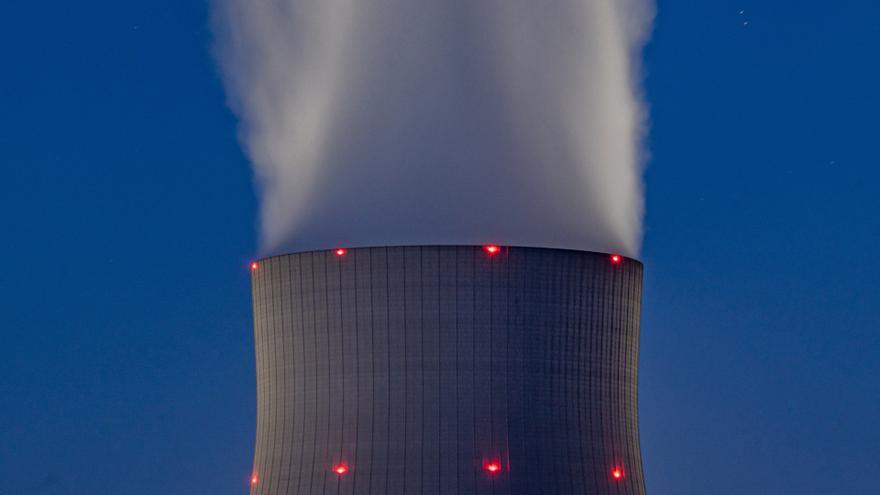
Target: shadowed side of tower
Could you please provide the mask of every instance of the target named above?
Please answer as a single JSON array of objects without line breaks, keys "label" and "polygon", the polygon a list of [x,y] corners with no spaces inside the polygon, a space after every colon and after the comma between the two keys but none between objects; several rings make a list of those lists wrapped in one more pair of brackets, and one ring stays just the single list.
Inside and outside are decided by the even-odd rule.
[{"label": "shadowed side of tower", "polygon": [[614,494],[641,495],[645,493],[638,437],[637,385],[642,266],[637,260],[597,253],[539,248],[454,246],[416,246],[317,251],[273,257],[257,262],[252,273],[257,364],[258,416],[252,495],[298,494]]}]

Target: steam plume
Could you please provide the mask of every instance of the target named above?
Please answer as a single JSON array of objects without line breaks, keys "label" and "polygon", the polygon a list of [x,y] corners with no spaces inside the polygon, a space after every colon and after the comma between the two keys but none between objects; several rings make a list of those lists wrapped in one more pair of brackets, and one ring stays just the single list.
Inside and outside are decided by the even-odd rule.
[{"label": "steam plume", "polygon": [[575,248],[637,255],[641,239],[643,138],[646,116],[640,97],[638,60],[654,14],[652,0],[214,0],[217,53],[234,110],[242,118],[241,136],[255,168],[261,199],[261,230],[263,254],[341,246],[409,244],[499,244]]}]

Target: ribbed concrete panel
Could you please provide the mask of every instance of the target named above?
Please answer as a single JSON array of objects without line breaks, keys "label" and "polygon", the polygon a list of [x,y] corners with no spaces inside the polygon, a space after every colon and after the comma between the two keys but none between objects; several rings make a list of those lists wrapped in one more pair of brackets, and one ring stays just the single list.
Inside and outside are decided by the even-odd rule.
[{"label": "ribbed concrete panel", "polygon": [[[643,265],[629,258],[616,265],[607,254],[536,248],[505,248],[493,255],[476,246],[352,248],[343,256],[327,251],[292,254],[261,260],[253,273],[254,330],[256,339],[258,415],[252,494],[389,495],[440,494],[530,495],[539,493],[641,495],[645,493],[638,437],[637,398],[639,328]],[[616,468],[623,471],[620,480],[611,475]],[[346,466],[344,475],[333,472],[337,466]],[[493,463],[500,467],[494,474],[486,468]]]}]

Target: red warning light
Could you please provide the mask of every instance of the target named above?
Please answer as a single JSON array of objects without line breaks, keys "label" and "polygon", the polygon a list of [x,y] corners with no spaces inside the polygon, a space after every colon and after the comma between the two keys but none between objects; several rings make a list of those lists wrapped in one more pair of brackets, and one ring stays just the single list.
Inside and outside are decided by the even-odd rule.
[{"label": "red warning light", "polygon": [[349,470],[348,466],[344,464],[338,464],[333,467],[333,471],[338,475],[341,476],[347,473]]},{"label": "red warning light", "polygon": [[622,480],[624,477],[624,472],[622,468],[618,467],[614,467],[611,471],[611,475],[613,479],[618,480]]},{"label": "red warning light", "polygon": [[494,245],[487,245],[483,247],[483,250],[489,254],[492,255],[498,254],[501,250],[500,246]]},{"label": "red warning light", "polygon": [[253,262],[251,265],[251,270],[253,271],[257,270],[259,266],[257,262]]},{"label": "red warning light", "polygon": [[611,254],[610,259],[612,264],[617,265],[621,264],[623,260],[622,256],[618,254]]},{"label": "red warning light", "polygon": [[343,248],[339,248],[334,251],[334,252],[336,255],[340,257],[345,255],[347,254],[347,250]]},{"label": "red warning light", "polygon": [[251,479],[251,484],[254,485],[258,484],[258,478],[256,474],[254,474]]},{"label": "red warning light", "polygon": [[486,463],[484,467],[485,467],[486,471],[493,475],[499,473],[501,469],[501,466],[499,462],[495,461],[491,461]]}]

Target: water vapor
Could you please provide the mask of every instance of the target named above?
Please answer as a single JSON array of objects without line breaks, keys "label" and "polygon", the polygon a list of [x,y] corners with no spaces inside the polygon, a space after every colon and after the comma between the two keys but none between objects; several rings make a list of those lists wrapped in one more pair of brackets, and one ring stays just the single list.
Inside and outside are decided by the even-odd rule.
[{"label": "water vapor", "polygon": [[264,254],[345,246],[420,244],[499,244],[584,249],[637,255],[641,241],[643,144],[647,115],[641,98],[639,60],[653,17],[652,0],[214,0],[216,51],[233,109],[241,119],[241,139],[254,166],[261,203],[261,243]]}]

